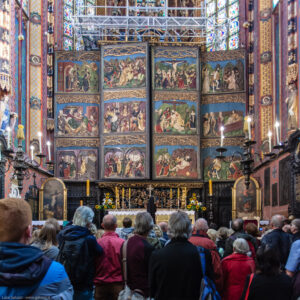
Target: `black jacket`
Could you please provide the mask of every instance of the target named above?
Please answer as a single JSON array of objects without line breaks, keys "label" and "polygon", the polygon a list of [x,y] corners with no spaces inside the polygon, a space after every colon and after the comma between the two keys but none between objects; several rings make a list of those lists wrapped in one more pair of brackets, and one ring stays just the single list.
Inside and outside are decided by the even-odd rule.
[{"label": "black jacket", "polygon": [[281,266],[283,269],[288,259],[290,248],[290,238],[288,234],[284,232],[280,229],[275,229],[263,237],[262,241],[262,245],[267,245],[271,248],[276,250],[279,256]]},{"label": "black jacket", "polygon": [[[247,300],[290,300],[292,296],[292,282],[290,278],[284,273],[279,273],[281,274],[271,276],[267,276],[262,274],[255,275],[251,283],[249,290],[249,295]],[[240,300],[244,300],[246,295],[249,284],[250,274],[247,278],[242,296]]]},{"label": "black jacket", "polygon": [[181,238],[173,239],[163,248],[152,253],[150,261],[149,279],[150,281],[150,296],[158,300],[198,300],[200,293],[200,285],[202,277],[202,274],[200,258],[196,247],[190,243],[187,239]]}]

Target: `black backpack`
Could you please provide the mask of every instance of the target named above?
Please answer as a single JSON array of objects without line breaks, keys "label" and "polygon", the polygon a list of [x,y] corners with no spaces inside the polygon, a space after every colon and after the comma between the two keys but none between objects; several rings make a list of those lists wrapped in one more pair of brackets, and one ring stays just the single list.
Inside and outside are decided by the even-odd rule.
[{"label": "black backpack", "polygon": [[63,241],[56,261],[60,262],[64,266],[67,273],[74,288],[79,287],[85,282],[89,272],[88,267],[84,253],[88,253],[88,245],[85,236],[76,240],[69,240],[71,241],[65,240]]}]

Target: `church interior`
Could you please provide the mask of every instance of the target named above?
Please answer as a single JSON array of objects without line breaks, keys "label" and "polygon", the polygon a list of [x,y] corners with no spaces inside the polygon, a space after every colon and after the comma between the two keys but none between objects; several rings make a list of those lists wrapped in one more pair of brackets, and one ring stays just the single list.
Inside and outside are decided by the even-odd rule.
[{"label": "church interior", "polygon": [[0,198],[21,197],[31,204],[34,221],[39,222],[53,216],[62,221],[71,220],[78,205],[87,205],[93,208],[98,221],[106,210],[118,216],[134,216],[136,212],[146,209],[150,198],[154,199],[158,220],[166,220],[172,211],[183,209],[191,216],[202,216],[219,226],[228,226],[230,221],[236,217],[263,222],[269,220],[276,213],[300,218],[300,141],[299,118],[299,63],[300,1],[296,0],[67,0],[0,0]]}]

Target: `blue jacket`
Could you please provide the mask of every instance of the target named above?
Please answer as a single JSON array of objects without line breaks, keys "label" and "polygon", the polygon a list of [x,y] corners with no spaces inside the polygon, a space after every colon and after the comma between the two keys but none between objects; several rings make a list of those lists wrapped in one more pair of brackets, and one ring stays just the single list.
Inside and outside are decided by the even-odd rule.
[{"label": "blue jacket", "polygon": [[5,297],[17,298],[28,297],[33,297],[37,296],[42,297],[48,297],[52,299],[72,299],[73,293],[73,289],[68,277],[63,266],[61,264],[52,261],[44,255],[42,251],[38,248],[17,243],[0,242],[0,298]]}]

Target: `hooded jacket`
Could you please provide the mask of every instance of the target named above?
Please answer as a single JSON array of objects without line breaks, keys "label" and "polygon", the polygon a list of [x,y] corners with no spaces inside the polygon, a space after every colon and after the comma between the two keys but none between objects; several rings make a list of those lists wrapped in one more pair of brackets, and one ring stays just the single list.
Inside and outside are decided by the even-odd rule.
[{"label": "hooded jacket", "polygon": [[17,243],[0,242],[0,297],[6,297],[22,299],[24,297],[48,297],[52,299],[72,299],[73,293],[73,288],[63,266],[61,264],[52,261],[47,257],[43,253],[40,249],[33,247]]},{"label": "hooded jacket", "polygon": [[[80,226],[74,225],[69,225],[59,233],[59,237],[58,239],[60,243],[59,247],[60,251],[58,258],[59,259],[61,251],[64,251],[64,242],[66,241],[75,243],[78,239],[85,238],[86,245],[80,251],[80,261],[77,262],[78,268],[82,268],[83,271],[82,274],[86,274],[85,271],[88,270],[87,275],[82,275],[82,281],[80,278],[80,283],[75,286],[73,283],[74,290],[93,290],[93,281],[95,274],[95,264],[96,258],[103,254],[103,250],[101,246],[97,242],[96,238],[91,233],[88,228]],[[72,278],[71,274],[67,274],[71,277]]]}]

